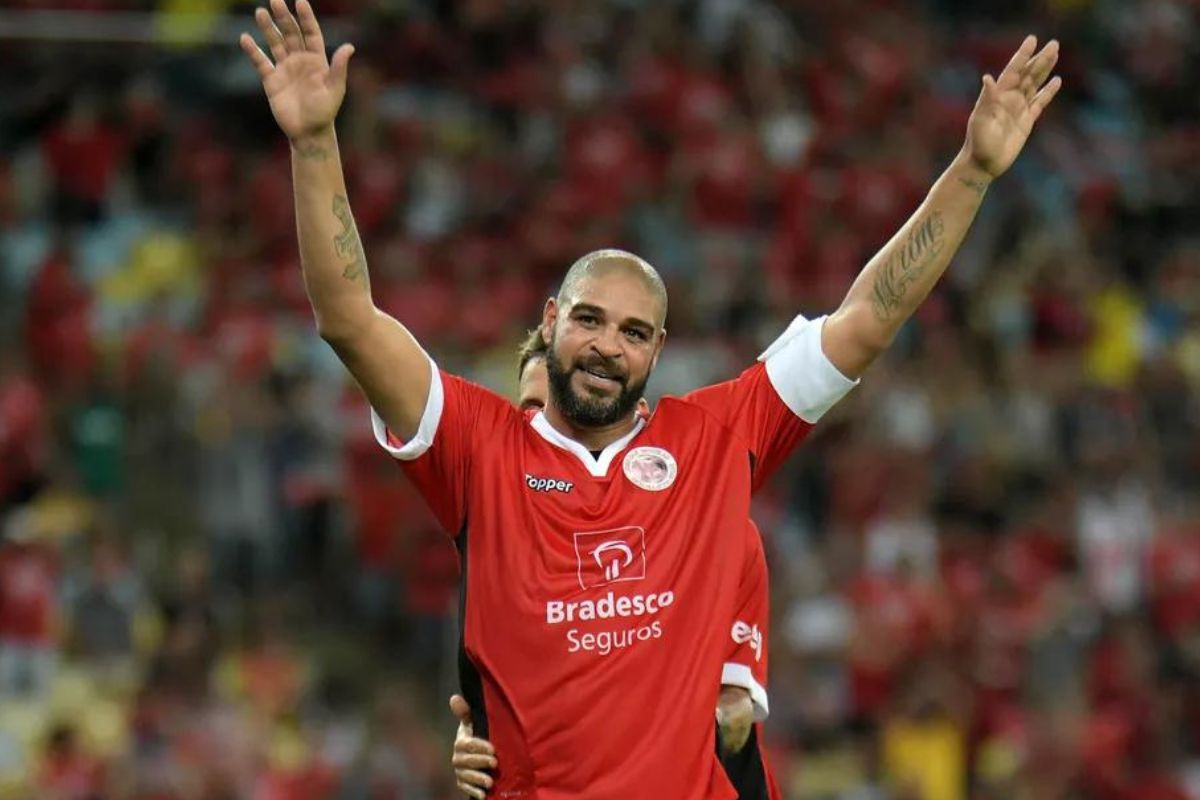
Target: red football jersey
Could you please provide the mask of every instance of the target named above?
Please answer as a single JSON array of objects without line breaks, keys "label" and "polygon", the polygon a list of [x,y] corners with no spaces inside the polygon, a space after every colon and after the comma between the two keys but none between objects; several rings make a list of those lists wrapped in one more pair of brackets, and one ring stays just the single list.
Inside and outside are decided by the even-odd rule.
[{"label": "red football jersey", "polygon": [[503,397],[434,368],[426,411],[414,439],[400,447],[376,416],[379,442],[397,457],[459,547],[463,573],[463,616],[460,681],[473,710],[476,735],[492,740],[499,763],[493,797],[547,800],[623,798],[735,798],[715,752],[713,715],[730,632],[720,622],[735,618],[741,569],[746,557],[750,497],[757,464],[776,465],[816,419],[852,386],[825,358],[820,348],[820,323],[798,320],[758,363],[733,381],[681,398],[663,398],[650,420],[637,420],[631,432],[596,455],[554,429],[541,413],[529,420]]}]

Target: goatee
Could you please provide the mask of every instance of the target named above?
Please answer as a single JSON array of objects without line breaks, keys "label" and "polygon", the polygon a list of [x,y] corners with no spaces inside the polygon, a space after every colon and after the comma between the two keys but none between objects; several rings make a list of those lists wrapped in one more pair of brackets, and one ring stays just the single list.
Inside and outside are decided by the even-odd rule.
[{"label": "goatee", "polygon": [[[643,393],[649,376],[631,385],[626,378],[613,378],[621,384],[621,390],[615,397],[605,398],[578,393],[571,387],[571,378],[574,372],[584,370],[583,366],[566,367],[559,359],[551,341],[546,358],[549,388],[552,401],[567,420],[581,428],[605,427],[632,416]],[[613,370],[605,369],[611,374]]]}]

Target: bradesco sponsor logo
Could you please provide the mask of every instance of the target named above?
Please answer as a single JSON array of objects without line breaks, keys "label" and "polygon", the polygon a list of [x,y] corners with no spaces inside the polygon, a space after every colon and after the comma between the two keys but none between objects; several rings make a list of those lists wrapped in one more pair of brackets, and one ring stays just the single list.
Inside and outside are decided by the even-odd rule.
[{"label": "bradesco sponsor logo", "polygon": [[587,600],[573,602],[561,601],[548,601],[546,608],[547,624],[556,624],[567,622],[639,616],[656,613],[661,609],[672,605],[674,601],[674,593],[670,591],[654,594],[624,596],[616,597],[612,591],[597,601]]},{"label": "bradesco sponsor logo", "polygon": [[[566,601],[548,601],[546,607],[546,622],[550,625],[584,621],[640,618],[656,614],[675,603],[673,591],[625,596],[618,596],[611,591],[598,600]],[[584,632],[576,628],[569,629],[566,634],[568,652],[594,652],[602,656],[610,654],[613,650],[628,647],[638,642],[661,638],[663,634],[662,621],[656,620],[648,624],[634,624],[614,629]]]}]

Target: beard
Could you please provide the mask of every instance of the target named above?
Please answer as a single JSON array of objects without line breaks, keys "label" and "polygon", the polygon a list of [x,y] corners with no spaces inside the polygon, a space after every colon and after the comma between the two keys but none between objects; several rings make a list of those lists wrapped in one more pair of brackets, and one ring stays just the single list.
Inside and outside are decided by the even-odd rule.
[{"label": "beard", "polygon": [[[574,425],[581,428],[607,427],[631,416],[644,392],[649,375],[636,382],[630,383],[628,376],[618,374],[617,370],[607,361],[598,357],[569,367],[561,362],[551,340],[546,356],[549,390],[551,399],[563,416]],[[620,384],[621,390],[614,397],[598,397],[586,392],[578,392],[570,383],[574,373],[583,371],[589,367],[600,368]]]}]

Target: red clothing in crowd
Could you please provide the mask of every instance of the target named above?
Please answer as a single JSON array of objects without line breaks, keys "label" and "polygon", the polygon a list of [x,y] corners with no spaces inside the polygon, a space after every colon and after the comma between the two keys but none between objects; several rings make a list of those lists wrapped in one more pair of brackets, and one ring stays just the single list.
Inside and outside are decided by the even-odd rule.
[{"label": "red clothing in crowd", "polygon": [[48,646],[52,643],[57,573],[57,562],[51,551],[42,545],[8,543],[0,547],[0,639],[26,646]]},{"label": "red clothing in crowd", "polygon": [[30,287],[26,310],[24,335],[31,364],[39,376],[50,385],[58,387],[81,385],[92,372],[95,358],[91,328],[91,314],[92,300],[90,292],[74,274],[67,253],[55,249],[41,266]]}]

